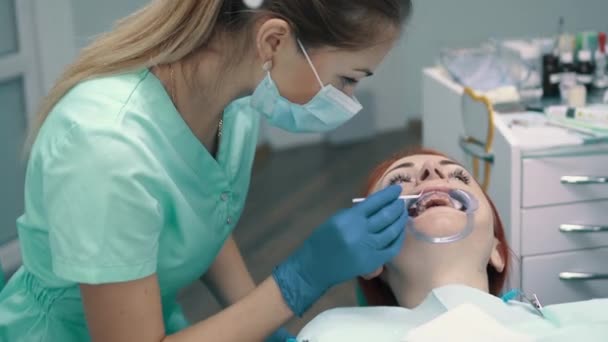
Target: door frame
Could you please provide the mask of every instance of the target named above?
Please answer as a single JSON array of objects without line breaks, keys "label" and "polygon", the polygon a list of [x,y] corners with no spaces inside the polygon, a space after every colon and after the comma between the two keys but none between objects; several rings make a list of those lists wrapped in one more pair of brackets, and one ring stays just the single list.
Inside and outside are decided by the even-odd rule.
[{"label": "door frame", "polygon": [[[18,46],[17,51],[0,57],[0,82],[21,78],[23,85],[26,127],[30,127],[41,99],[50,89],[65,67],[75,56],[74,34],[72,16],[72,10],[70,0],[12,0],[14,4]],[[18,238],[0,245],[0,257],[2,269],[7,277],[16,271],[22,262]]]},{"label": "door frame", "polygon": [[40,89],[39,74],[36,49],[36,44],[34,31],[35,27],[35,23],[33,15],[32,3],[28,0],[13,0],[15,12],[15,21],[17,33],[18,51],[0,57],[0,82],[7,81],[17,78],[22,78],[24,95],[25,101],[26,119],[29,123],[35,110],[36,104],[41,94]]}]

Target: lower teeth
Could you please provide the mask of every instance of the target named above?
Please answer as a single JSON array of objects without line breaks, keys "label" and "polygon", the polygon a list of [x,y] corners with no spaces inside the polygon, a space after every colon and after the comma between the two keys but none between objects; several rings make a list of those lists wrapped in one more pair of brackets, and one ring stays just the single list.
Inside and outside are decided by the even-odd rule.
[{"label": "lower teeth", "polygon": [[[423,207],[419,207],[416,203],[409,208],[410,216],[414,216],[411,214],[415,214],[415,216],[419,216],[429,208]],[[451,198],[450,197],[451,205],[452,206],[444,205],[445,207],[449,207],[457,210],[464,211],[465,209],[464,205],[459,201],[455,199]]]}]

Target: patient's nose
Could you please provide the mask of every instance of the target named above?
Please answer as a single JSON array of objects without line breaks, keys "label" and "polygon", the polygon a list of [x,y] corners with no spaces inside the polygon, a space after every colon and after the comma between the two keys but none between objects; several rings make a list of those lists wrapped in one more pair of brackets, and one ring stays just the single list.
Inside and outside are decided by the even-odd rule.
[{"label": "patient's nose", "polygon": [[418,181],[427,181],[439,179],[444,179],[446,178],[444,174],[441,170],[440,166],[437,162],[433,161],[426,161],[423,165],[419,172]]}]

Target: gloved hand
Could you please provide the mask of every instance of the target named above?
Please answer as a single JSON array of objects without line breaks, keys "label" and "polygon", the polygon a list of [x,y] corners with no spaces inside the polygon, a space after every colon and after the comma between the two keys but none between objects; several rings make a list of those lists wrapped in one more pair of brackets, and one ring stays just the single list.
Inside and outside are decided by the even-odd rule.
[{"label": "gloved hand", "polygon": [[402,248],[405,237],[405,228],[408,217],[404,201],[398,198],[403,188],[397,185],[390,187],[371,196],[363,202],[352,208],[339,212],[316,230],[304,244],[282,264],[275,268],[273,276],[278,285],[287,304],[296,315],[300,316],[331,287],[360,275],[370,274],[394,258]]},{"label": "gloved hand", "polygon": [[289,333],[285,328],[281,328],[274,333],[274,334],[267,338],[265,342],[285,342],[295,337]]}]

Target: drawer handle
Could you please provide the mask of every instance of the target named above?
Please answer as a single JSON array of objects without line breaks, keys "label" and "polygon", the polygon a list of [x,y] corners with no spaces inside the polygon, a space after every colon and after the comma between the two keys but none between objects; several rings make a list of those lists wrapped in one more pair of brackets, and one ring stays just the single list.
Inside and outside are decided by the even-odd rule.
[{"label": "drawer handle", "polygon": [[604,280],[608,279],[608,274],[591,273],[581,272],[562,272],[559,276],[561,281],[579,281],[600,280]]},{"label": "drawer handle", "polygon": [[560,231],[563,233],[591,233],[608,232],[608,226],[590,226],[571,224],[562,224],[560,227]]},{"label": "drawer handle", "polygon": [[603,184],[608,184],[608,177],[601,177],[581,176],[564,176],[560,179],[562,184],[578,185]]}]

